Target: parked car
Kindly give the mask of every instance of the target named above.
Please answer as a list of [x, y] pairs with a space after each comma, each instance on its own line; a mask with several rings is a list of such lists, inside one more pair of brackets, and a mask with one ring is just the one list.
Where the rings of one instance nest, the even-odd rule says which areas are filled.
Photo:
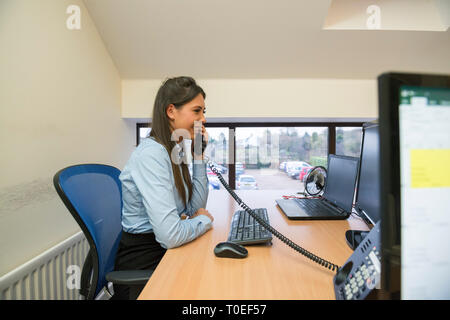
[[286, 166], [287, 162], [283, 161], [285, 162], [281, 162], [279, 166], [279, 170], [284, 171], [286, 170]]
[[245, 173], [245, 170], [237, 168], [236, 169], [236, 173], [235, 171], [236, 178], [237, 180], [240, 176], [241, 175]]
[[245, 169], [245, 165], [241, 162], [236, 162], [235, 166], [236, 166], [237, 169], [238, 167], [242, 169]]
[[298, 179], [303, 182], [304, 182], [304, 181], [309, 173], [313, 167], [311, 166], [309, 167], [303, 167], [299, 174]]
[[299, 166], [300, 167], [295, 167], [291, 169], [288, 175], [291, 179], [296, 179], [294, 180], [298, 179], [300, 171], [301, 171], [303, 167]]
[[210, 169], [212, 168], [207, 167], [206, 170], [208, 179], [211, 175], [212, 176], [216, 177], [216, 174]]
[[291, 171], [295, 168], [302, 165], [304, 163], [300, 161], [288, 161], [286, 164], [285, 171], [288, 176], [290, 172]]
[[208, 186], [209, 190], [215, 189], [213, 190], [219, 190], [221, 184], [216, 174], [208, 167], [207, 168], [207, 172]]
[[307, 163], [302, 161], [295, 161], [297, 162], [292, 162], [287, 165], [287, 175], [293, 179], [298, 179], [298, 176], [300, 172], [303, 167], [307, 167], [311, 166]]
[[212, 163], [215, 168], [220, 172], [218, 173], [225, 174], [228, 172], [228, 168], [222, 165], [218, 164], [215, 162]]
[[236, 188], [239, 190], [257, 190], [258, 188], [258, 186], [254, 177], [250, 175], [243, 175], [245, 174], [241, 175], [240, 176], [238, 180], [237, 179]]
[[207, 176], [208, 180], [208, 186], [209, 190], [220, 190], [220, 188], [221, 184], [217, 176], [215, 174], [213, 175], [209, 175]]
[[239, 176], [245, 173], [245, 167], [241, 162], [237, 162], [235, 165], [235, 171], [236, 179], [239, 179]]

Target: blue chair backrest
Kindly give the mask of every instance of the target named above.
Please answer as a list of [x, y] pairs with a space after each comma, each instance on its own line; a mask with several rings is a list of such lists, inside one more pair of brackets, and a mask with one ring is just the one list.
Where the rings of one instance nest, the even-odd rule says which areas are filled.
[[107, 283], [105, 277], [107, 273], [113, 270], [116, 253], [122, 231], [121, 220], [122, 201], [121, 184], [119, 178], [120, 170], [111, 166], [99, 164], [82, 164], [68, 167], [59, 171], [54, 178], [54, 183], [58, 193], [85, 235], [94, 254], [93, 261], [94, 276], [93, 280], [98, 282], [91, 285], [95, 287], [94, 298], [98, 293]]

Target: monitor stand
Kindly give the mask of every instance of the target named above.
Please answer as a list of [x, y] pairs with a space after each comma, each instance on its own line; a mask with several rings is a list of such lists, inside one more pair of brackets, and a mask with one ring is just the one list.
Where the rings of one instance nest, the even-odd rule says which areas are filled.
[[352, 250], [355, 250], [363, 240], [365, 237], [369, 232], [370, 231], [354, 230], [347, 230], [345, 234], [346, 241], [349, 246]]

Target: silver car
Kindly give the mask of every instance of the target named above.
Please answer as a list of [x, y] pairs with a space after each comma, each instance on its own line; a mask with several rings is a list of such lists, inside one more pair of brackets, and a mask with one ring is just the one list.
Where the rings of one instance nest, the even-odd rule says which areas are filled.
[[244, 175], [240, 175], [238, 181], [237, 179], [236, 188], [239, 190], [258, 190], [258, 186], [256, 181], [254, 177], [250, 175], [246, 175], [242, 174]]

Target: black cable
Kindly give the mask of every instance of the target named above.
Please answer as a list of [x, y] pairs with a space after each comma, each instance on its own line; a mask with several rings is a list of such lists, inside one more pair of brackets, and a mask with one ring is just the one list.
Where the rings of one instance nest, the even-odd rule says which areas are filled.
[[296, 251], [305, 256], [309, 259], [319, 264], [324, 267], [337, 272], [340, 268], [339, 266], [317, 256], [296, 244], [292, 241], [283, 235], [266, 222], [256, 214], [255, 214], [251, 208], [242, 201], [239, 197], [229, 186], [222, 176], [209, 160], [208, 164], [211, 170], [217, 175], [219, 180], [230, 194], [242, 208], [256, 220], [261, 225], [287, 245]]

